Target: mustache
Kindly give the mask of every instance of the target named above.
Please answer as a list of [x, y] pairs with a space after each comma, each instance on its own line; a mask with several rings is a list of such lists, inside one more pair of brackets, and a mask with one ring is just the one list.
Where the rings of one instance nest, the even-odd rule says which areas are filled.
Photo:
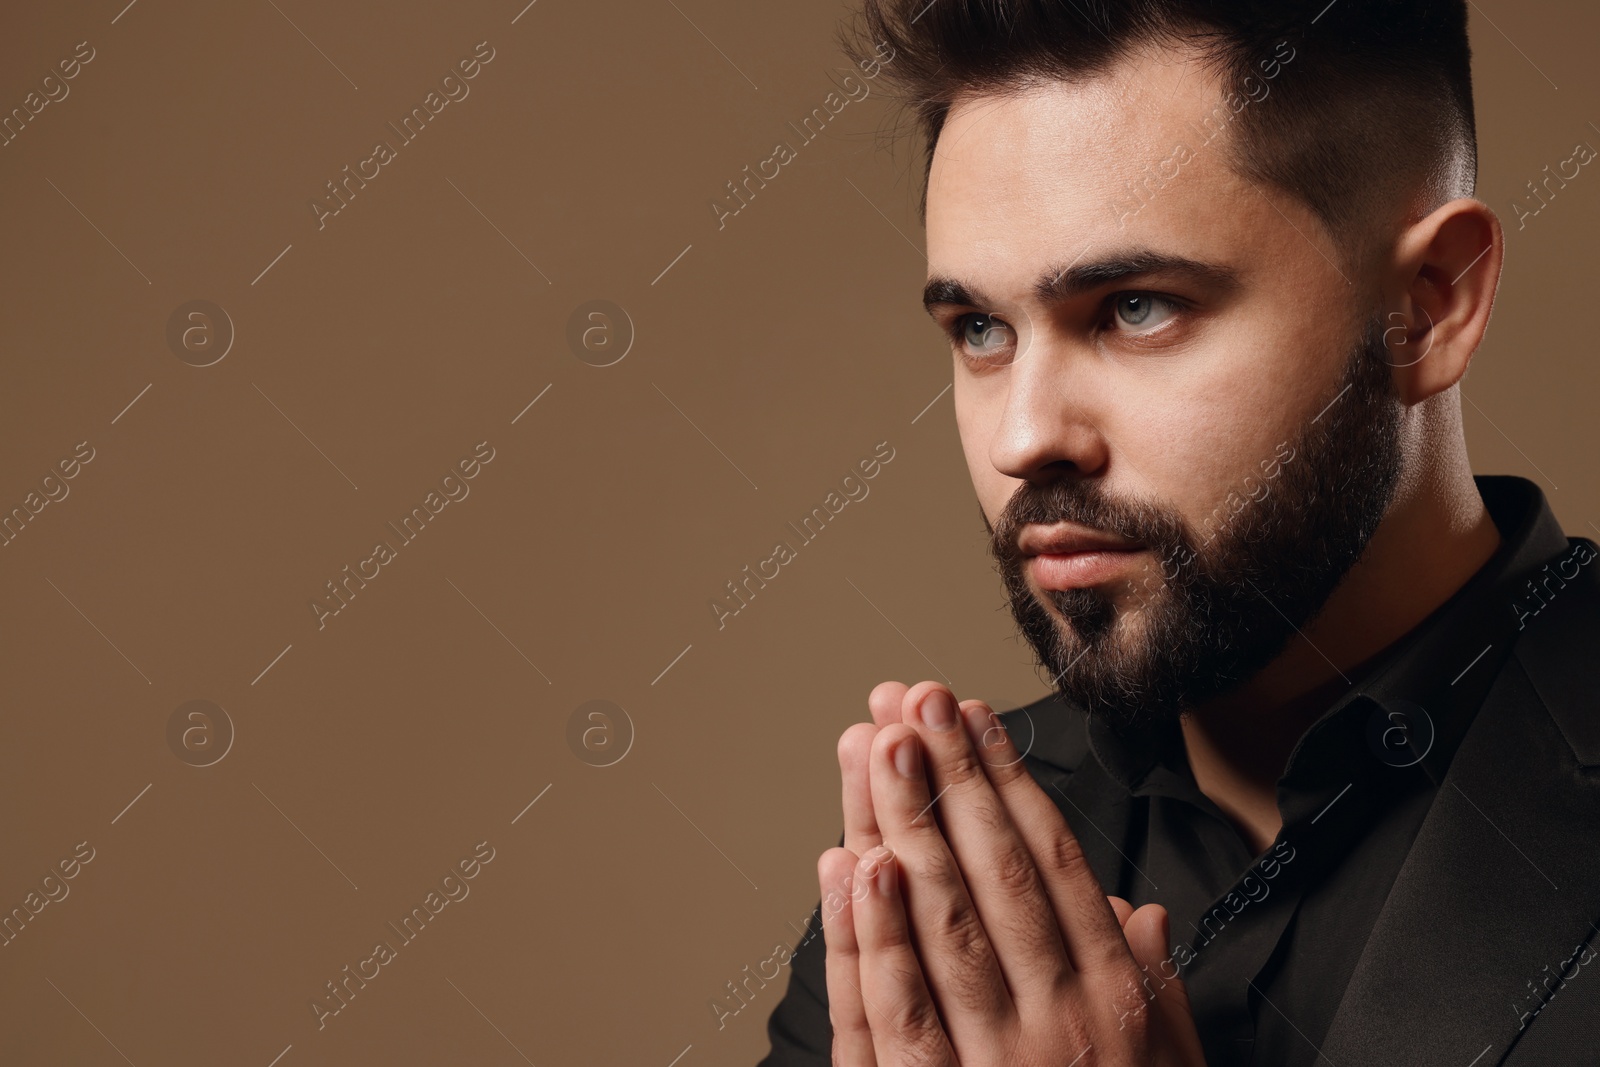
[[1068, 522], [1140, 543], [1151, 548], [1173, 550], [1188, 547], [1189, 538], [1181, 517], [1169, 509], [1141, 501], [1125, 501], [1112, 498], [1100, 483], [1087, 480], [1058, 479], [1043, 485], [1026, 482], [1019, 486], [993, 525], [984, 514], [983, 522], [990, 535], [992, 553], [1002, 561], [1020, 558], [1017, 540], [1023, 527], [1031, 524], [1046, 525]]

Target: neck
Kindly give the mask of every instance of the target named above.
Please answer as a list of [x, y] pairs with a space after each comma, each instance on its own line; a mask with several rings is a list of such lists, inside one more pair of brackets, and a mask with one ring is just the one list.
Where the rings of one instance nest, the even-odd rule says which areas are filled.
[[1289, 643], [1278, 657], [1239, 688], [1193, 710], [1180, 722], [1190, 765], [1199, 789], [1225, 812], [1257, 853], [1269, 846], [1282, 828], [1275, 787], [1298, 740], [1378, 654], [1411, 631], [1479, 570], [1500, 545], [1500, 535], [1474, 484], [1463, 448], [1447, 475], [1402, 477], [1393, 503], [1362, 555], [1320, 611]]

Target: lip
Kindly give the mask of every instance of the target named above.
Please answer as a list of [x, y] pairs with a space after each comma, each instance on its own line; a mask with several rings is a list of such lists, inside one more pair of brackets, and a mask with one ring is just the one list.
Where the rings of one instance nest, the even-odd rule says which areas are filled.
[[1035, 524], [1026, 525], [1019, 534], [1017, 544], [1021, 553], [1028, 556], [1047, 555], [1069, 555], [1082, 552], [1109, 551], [1129, 551], [1143, 548], [1141, 544], [1075, 524], [1064, 522], [1046, 526]]
[[1060, 523], [1049, 526], [1027, 525], [1018, 537], [1018, 550], [1028, 558], [1026, 565], [1035, 582], [1044, 590], [1062, 590], [1100, 585], [1115, 578], [1146, 550], [1142, 544], [1069, 523]]

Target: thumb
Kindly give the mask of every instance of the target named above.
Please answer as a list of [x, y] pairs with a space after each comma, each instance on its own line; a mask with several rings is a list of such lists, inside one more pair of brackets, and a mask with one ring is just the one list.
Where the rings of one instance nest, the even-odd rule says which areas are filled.
[[1162, 1035], [1161, 1047], [1168, 1053], [1157, 1062], [1171, 1062], [1189, 1067], [1203, 1067], [1205, 1061], [1186, 990], [1170, 951], [1170, 919], [1165, 909], [1157, 904], [1148, 904], [1132, 912], [1123, 926], [1134, 959], [1153, 976], [1156, 990], [1156, 1016]]

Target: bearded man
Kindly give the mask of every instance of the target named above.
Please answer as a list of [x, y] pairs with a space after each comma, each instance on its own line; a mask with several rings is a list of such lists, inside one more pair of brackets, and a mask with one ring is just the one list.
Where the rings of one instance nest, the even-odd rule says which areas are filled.
[[1473, 1066], [1595, 1062], [1600, 978], [1581, 974], [1600, 921], [1600, 596], [1592, 540], [1566, 535], [1533, 481], [1472, 473], [1462, 427], [1461, 382], [1487, 328], [1505, 247], [1500, 221], [1474, 194], [1476, 155], [1466, 0], [866, 0], [851, 55], [893, 55], [885, 70], [925, 140], [926, 308], [952, 346], [954, 407], [966, 460], [1010, 606], [1054, 691], [1045, 700], [1000, 714], [935, 682], [883, 682], [868, 697], [872, 717], [840, 738], [844, 839], [819, 859], [821, 936], [796, 951], [787, 993], [769, 1019], [770, 1067], [1401, 1064]]

